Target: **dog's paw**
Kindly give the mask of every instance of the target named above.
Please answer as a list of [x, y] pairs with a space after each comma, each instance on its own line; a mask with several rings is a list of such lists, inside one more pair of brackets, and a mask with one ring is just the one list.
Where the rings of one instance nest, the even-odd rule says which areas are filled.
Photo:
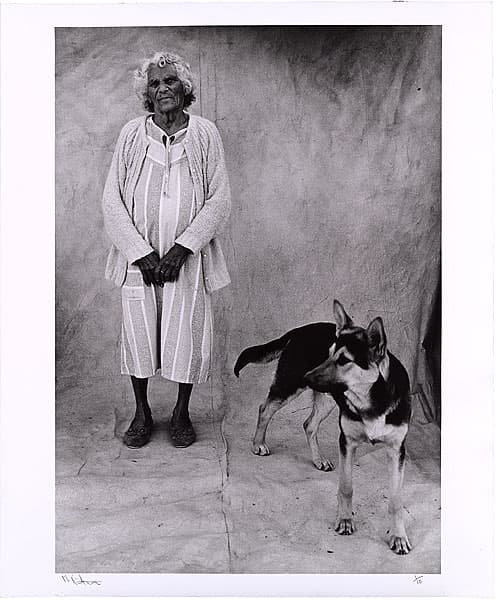
[[332, 462], [331, 462], [325, 458], [320, 457], [320, 458], [312, 460], [316, 468], [323, 471], [331, 471], [335, 468]]
[[392, 535], [389, 540], [389, 545], [390, 549], [394, 551], [395, 553], [400, 555], [404, 555], [408, 554], [412, 547], [406, 535], [404, 536]]
[[265, 443], [259, 444], [255, 444], [255, 442], [252, 446], [252, 451], [255, 455], [264, 456], [269, 455], [270, 451], [268, 447]]
[[355, 528], [354, 523], [352, 519], [346, 518], [340, 519], [338, 518], [335, 525], [335, 531], [342, 535], [350, 535], [354, 532]]

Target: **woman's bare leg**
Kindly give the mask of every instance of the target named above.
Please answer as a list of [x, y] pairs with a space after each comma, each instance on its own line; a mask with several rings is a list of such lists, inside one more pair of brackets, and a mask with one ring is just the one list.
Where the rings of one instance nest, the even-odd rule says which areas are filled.
[[135, 415], [128, 429], [124, 435], [123, 442], [130, 447], [140, 447], [148, 443], [151, 435], [151, 431], [153, 423], [152, 419], [151, 410], [147, 398], [147, 389], [148, 379], [131, 376], [131, 380], [135, 397], [136, 405]]
[[191, 422], [189, 414], [189, 405], [193, 384], [179, 383], [177, 402], [171, 419], [170, 428], [171, 438], [174, 445], [179, 448], [183, 448], [187, 447], [196, 441], [196, 435]]

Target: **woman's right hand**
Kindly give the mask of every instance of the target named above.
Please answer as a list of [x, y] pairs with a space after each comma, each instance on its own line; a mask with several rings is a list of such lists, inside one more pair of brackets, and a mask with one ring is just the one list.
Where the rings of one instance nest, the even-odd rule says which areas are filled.
[[159, 255], [155, 251], [137, 260], [133, 264], [139, 267], [143, 277], [144, 283], [148, 286], [152, 284], [158, 284], [154, 274], [155, 269], [159, 264], [160, 260]]

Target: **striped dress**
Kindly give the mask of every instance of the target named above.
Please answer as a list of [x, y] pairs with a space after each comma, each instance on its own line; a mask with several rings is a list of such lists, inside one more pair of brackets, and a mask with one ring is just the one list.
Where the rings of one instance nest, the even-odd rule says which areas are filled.
[[[128, 265], [126, 278], [122, 287], [122, 302], [123, 316], [121, 340], [121, 373], [147, 379], [158, 372], [169, 380], [182, 383], [202, 383], [208, 380], [210, 372], [212, 341], [212, 316], [210, 296], [205, 289], [201, 257], [198, 252], [188, 256], [175, 282], [166, 282], [163, 287], [145, 285], [139, 268], [134, 265]], [[133, 220], [137, 229], [161, 257], [173, 246], [176, 239], [188, 226], [195, 217], [195, 194], [188, 161], [184, 149], [185, 128], [170, 137], [149, 118], [145, 124], [149, 143], [146, 158], [135, 190]]]

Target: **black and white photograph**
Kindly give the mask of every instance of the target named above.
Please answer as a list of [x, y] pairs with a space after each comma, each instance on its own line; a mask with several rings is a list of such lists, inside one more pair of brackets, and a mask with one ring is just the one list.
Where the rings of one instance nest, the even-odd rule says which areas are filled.
[[489, 4], [465, 3], [251, 3], [167, 2], [150, 5], [129, 2], [118, 5], [9, 6], [2, 17], [1, 367], [0, 438], [0, 593], [9, 595], [142, 596], [416, 596], [491, 595], [494, 516], [493, 221], [491, 186], [492, 128]]
[[440, 569], [440, 438], [441, 416], [440, 357], [441, 28], [435, 26], [56, 28], [56, 437], [56, 568], [65, 572], [268, 573], [438, 573]]

